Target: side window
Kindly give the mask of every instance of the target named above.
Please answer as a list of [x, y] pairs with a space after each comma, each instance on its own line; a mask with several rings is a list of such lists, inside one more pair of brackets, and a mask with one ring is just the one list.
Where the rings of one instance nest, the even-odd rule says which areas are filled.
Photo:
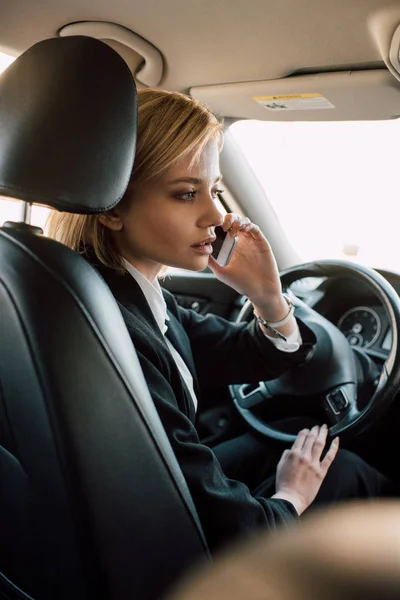
[[4, 53], [0, 52], [0, 75], [15, 59], [14, 57]]
[[[21, 202], [8, 200], [0, 198], [0, 227], [7, 221], [19, 221], [22, 208]], [[33, 206], [32, 211], [31, 224], [41, 227], [43, 230], [49, 212], [48, 208], [37, 206]]]
[[[21, 210], [19, 203], [13, 201], [7, 200], [0, 198], [0, 227], [7, 221], [12, 221], [19, 220], [19, 217]], [[11, 56], [0, 52], [0, 74], [13, 62], [14, 58]]]
[[219, 211], [222, 215], [224, 215], [228, 212], [226, 208], [218, 198], [217, 200], [216, 198], [215, 203]]

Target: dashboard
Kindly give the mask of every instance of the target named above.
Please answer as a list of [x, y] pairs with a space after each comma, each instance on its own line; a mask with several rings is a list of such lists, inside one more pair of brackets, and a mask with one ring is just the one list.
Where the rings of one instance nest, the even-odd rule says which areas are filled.
[[337, 323], [338, 328], [342, 331], [348, 340], [350, 345], [366, 349], [376, 347], [385, 352], [390, 351], [392, 342], [392, 333], [387, 321], [386, 315], [382, 314], [378, 307], [365, 306], [354, 306], [344, 313], [339, 319]]
[[[385, 359], [390, 351], [392, 343], [392, 333], [386, 311], [376, 295], [368, 285], [348, 278], [330, 278], [312, 277], [294, 282], [290, 287], [297, 296], [332, 322], [342, 331], [352, 346], [361, 348], [371, 355]], [[400, 296], [400, 274], [379, 270], [377, 271], [386, 278]]]

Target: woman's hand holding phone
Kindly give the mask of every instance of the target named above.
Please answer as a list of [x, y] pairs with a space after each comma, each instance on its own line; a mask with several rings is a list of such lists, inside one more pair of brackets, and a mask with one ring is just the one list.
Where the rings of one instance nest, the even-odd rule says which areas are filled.
[[274, 321], [282, 319], [287, 308], [287, 304], [282, 297], [282, 291], [277, 264], [270, 245], [258, 226], [253, 223], [248, 219], [234, 213], [230, 213], [225, 216], [222, 228], [232, 238], [238, 237], [237, 244], [228, 264], [223, 267], [218, 264], [214, 258], [210, 257], [209, 266], [217, 278], [234, 289], [240, 294], [245, 295], [259, 310], [259, 314], [268, 320]]

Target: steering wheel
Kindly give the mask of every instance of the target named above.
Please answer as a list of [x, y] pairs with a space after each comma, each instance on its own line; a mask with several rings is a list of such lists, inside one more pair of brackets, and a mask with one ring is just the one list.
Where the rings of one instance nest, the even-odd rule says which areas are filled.
[[[398, 345], [400, 321], [400, 299], [393, 287], [378, 273], [372, 269], [345, 261], [323, 260], [299, 265], [281, 272], [282, 287], [285, 291], [292, 282], [307, 277], [349, 277], [368, 285], [375, 293], [386, 311], [392, 333], [392, 347], [380, 373], [378, 371], [371, 398], [360, 408], [358, 401], [358, 377], [360, 353], [353, 350], [343, 333], [332, 323], [289, 292], [295, 306], [295, 316], [302, 320], [314, 334], [317, 340], [313, 350], [303, 365], [292, 369], [276, 379], [254, 384], [231, 385], [229, 389], [235, 406], [250, 428], [267, 437], [282, 442], [293, 442], [296, 436], [268, 424], [260, 414], [265, 412], [276, 403], [287, 402], [286, 406], [313, 406], [319, 413], [324, 412], [325, 420], [328, 424], [330, 436], [352, 437], [366, 430], [387, 410], [399, 390], [400, 378], [400, 349]], [[237, 322], [248, 321], [253, 317], [253, 306], [248, 300], [237, 317]]]

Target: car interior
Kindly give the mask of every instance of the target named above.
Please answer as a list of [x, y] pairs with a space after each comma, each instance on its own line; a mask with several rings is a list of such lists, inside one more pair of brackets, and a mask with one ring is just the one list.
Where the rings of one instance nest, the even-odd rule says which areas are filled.
[[[274, 249], [284, 289], [291, 295], [299, 317], [304, 314], [319, 343], [302, 367], [275, 380], [205, 390], [197, 426], [202, 442], [210, 446], [249, 430], [285, 449], [301, 428], [328, 421], [331, 438], [339, 434], [342, 447], [351, 449], [394, 480], [399, 480], [397, 462], [398, 396], [400, 381], [400, 265], [397, 228], [398, 218], [396, 154], [400, 112], [400, 2], [381, 0], [297, 3], [293, 1], [184, 2], [180, 0], [116, 2], [45, 0], [39, 3], [3, 1], [0, 10], [0, 151], [0, 585], [0, 598], [138, 598], [148, 600], [162, 597], [193, 564], [211, 559], [191, 496], [157, 414], [117, 304], [103, 281], [80, 256], [46, 236], [45, 222], [50, 210], [97, 214], [116, 205], [124, 193], [133, 164], [136, 139], [136, 88], [157, 87], [191, 94], [224, 118], [226, 128], [221, 160], [224, 190], [220, 197], [221, 212], [238, 212], [259, 225]], [[202, 314], [213, 313], [238, 322], [252, 319], [251, 304], [207, 270], [201, 273], [171, 269], [162, 282], [181, 305]]]

